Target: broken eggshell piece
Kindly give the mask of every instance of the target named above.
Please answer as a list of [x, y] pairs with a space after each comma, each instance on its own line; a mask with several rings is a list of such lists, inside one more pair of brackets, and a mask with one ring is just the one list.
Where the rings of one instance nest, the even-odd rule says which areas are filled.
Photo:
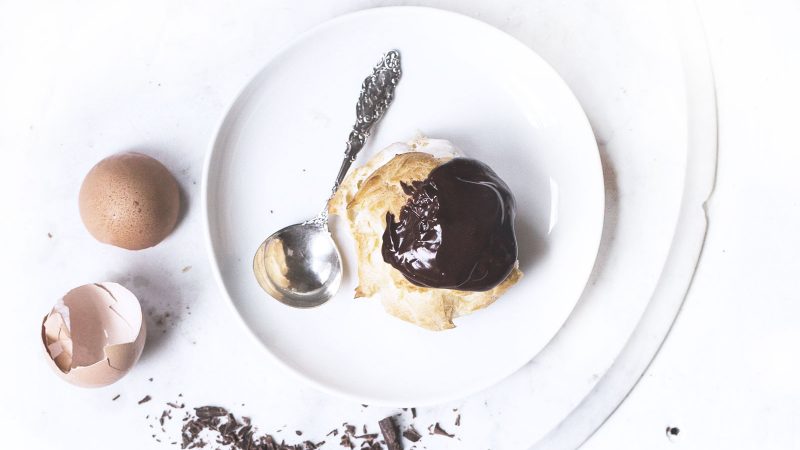
[[71, 290], [58, 302], [44, 319], [41, 334], [49, 364], [60, 377], [73, 384], [83, 387], [99, 387], [111, 384], [122, 378], [139, 359], [145, 343], [146, 329], [139, 302], [135, 295], [123, 286], [111, 282], [84, 285]]

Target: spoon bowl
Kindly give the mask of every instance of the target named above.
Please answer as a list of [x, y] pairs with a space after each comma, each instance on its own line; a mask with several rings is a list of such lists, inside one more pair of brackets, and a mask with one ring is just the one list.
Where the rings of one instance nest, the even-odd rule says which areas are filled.
[[[253, 270], [259, 284], [269, 295], [288, 306], [306, 308], [318, 306], [330, 299], [339, 289], [342, 276], [342, 265], [340, 253], [328, 230], [327, 202], [321, 213], [313, 219], [281, 229], [267, 238], [257, 250], [253, 264]], [[335, 194], [374, 126], [381, 118], [393, 100], [395, 88], [401, 76], [400, 55], [396, 49], [384, 54], [369, 76], [364, 79], [356, 109], [356, 121], [349, 135], [345, 154], [328, 201]]]
[[342, 266], [339, 251], [327, 228], [320, 223], [306, 222], [285, 227], [265, 239], [256, 252], [253, 263], [253, 269], [259, 284], [267, 293], [277, 300], [290, 306], [301, 308], [309, 308], [319, 306], [331, 298], [339, 289], [342, 277]]

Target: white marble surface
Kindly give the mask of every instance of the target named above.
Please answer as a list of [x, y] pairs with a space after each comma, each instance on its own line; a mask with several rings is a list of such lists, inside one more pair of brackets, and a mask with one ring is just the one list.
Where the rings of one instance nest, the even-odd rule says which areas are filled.
[[[797, 248], [800, 205], [797, 195], [800, 190], [800, 139], [797, 132], [800, 66], [800, 55], [792, 49], [800, 39], [796, 25], [800, 12], [797, 2], [702, 1], [698, 4], [705, 21], [717, 84], [719, 115], [719, 161], [717, 186], [708, 208], [710, 220], [707, 241], [694, 283], [671, 334], [640, 384], [585, 447], [590, 450], [619, 448], [678, 449], [800, 449], [800, 360], [798, 353], [800, 308]], [[667, 426], [679, 427], [680, 433], [671, 440], [664, 435]]]
[[[154, 414], [181, 392], [188, 404], [223, 403], [253, 417], [264, 431], [304, 429], [307, 436], [322, 436], [341, 420], [371, 424], [394, 409], [365, 408], [319, 394], [261, 362], [262, 352], [240, 329], [212, 283], [201, 240], [198, 194], [201, 161], [216, 125], [234, 94], [274, 52], [302, 31], [340, 13], [385, 3], [364, 1], [299, 3], [278, 1], [262, 3], [167, 2], [87, 3], [79, 7], [58, 3], [6, 4], [0, 18], [0, 124], [0, 142], [3, 152], [2, 201], [6, 211], [0, 223], [5, 312], [0, 318], [0, 342], [6, 370], [0, 377], [0, 428], [21, 431], [5, 436], [7, 443], [32, 448], [105, 448], [113, 435], [123, 440], [114, 447], [160, 448], [147, 431], [146, 414]], [[782, 59], [798, 35], [771, 24], [787, 24], [799, 15], [788, 4], [757, 11], [758, 41], [736, 33], [756, 8], [746, 1], [736, 7], [732, 18], [724, 6], [704, 1], [719, 85], [721, 128], [720, 185], [712, 203], [709, 242], [695, 286], [661, 357], [621, 409], [587, 446], [595, 448], [653, 448], [660, 446], [751, 448], [765, 441], [768, 448], [791, 447], [798, 419], [797, 364], [783, 354], [787, 342], [798, 342], [793, 326], [799, 309], [787, 293], [793, 287], [791, 241], [783, 241], [798, 223], [797, 205], [786, 193], [798, 190], [791, 171], [798, 163], [788, 112], [799, 67]], [[669, 73], [651, 81], [662, 87], [627, 93], [592, 89], [592, 72], [573, 70], [576, 53], [596, 35], [625, 36], [610, 24], [620, 15], [630, 14], [631, 34], [659, 24], [635, 19], [654, 15], [645, 7], [601, 8], [567, 20], [559, 2], [441, 2], [432, 3], [480, 18], [511, 33], [533, 47], [558, 68], [584, 104], [601, 144], [618, 158], [635, 160], [636, 154], [613, 153], [646, 136], [658, 136], [666, 124], [653, 122], [630, 106], [645, 97], [654, 105], [668, 105]], [[147, 311], [151, 330], [143, 360], [123, 382], [101, 390], [85, 391], [59, 383], [41, 361], [38, 323], [56, 297], [73, 286], [101, 279], [120, 281], [138, 293]], [[97, 244], [83, 230], [74, 202], [82, 175], [102, 156], [129, 148], [143, 148], [159, 158], [178, 176], [188, 208], [177, 231], [155, 249], [132, 253]], [[419, 424], [454, 420], [453, 407], [462, 411], [461, 441], [431, 438], [427, 448], [523, 448], [555, 424], [559, 416], [529, 407], [530, 401], [567, 410], [575, 400], [553, 398], [524, 370], [491, 390], [460, 402], [420, 411]], [[680, 200], [668, 184], [672, 174], [681, 172], [681, 155], [659, 172], [665, 161], [638, 166], [642, 174], [661, 174], [663, 181], [623, 179], [617, 189], [635, 200], [639, 191], [663, 190], [667, 204]], [[641, 272], [628, 284], [597, 278], [603, 288], [627, 292], [611, 298], [621, 313], [644, 306], [634, 300], [646, 295], [658, 270], [641, 262]], [[629, 239], [637, 224], [654, 235], [648, 257], [667, 250], [657, 238], [670, 230], [657, 228], [672, 217], [666, 212], [639, 223], [627, 217], [619, 210], [618, 225], [606, 237]], [[589, 390], [598, 376], [590, 371], [610, 364], [587, 343], [583, 369], [574, 372], [582, 393]], [[576, 54], [582, 63], [592, 65], [598, 81], [620, 76], [592, 54]], [[635, 263], [635, 255], [608, 248], [603, 259], [607, 266]], [[609, 329], [596, 343], [623, 342], [630, 330], [621, 325]], [[676, 136], [663, 135], [652, 145], [667, 148], [680, 140], [680, 124], [672, 124]], [[638, 50], [656, 66], [671, 58], [646, 47]], [[617, 109], [623, 117], [601, 115], [613, 98], [630, 107]], [[670, 440], [663, 432], [667, 425], [681, 426], [679, 438]], [[752, 148], [760, 147], [759, 171], [753, 171]], [[636, 85], [637, 72], [631, 71], [619, 86]], [[759, 137], [763, 129], [772, 130], [768, 147]], [[758, 236], [766, 222], [779, 232]], [[135, 405], [147, 393], [155, 398], [150, 404]], [[762, 262], [758, 270], [745, 270], [754, 259]], [[550, 35], [559, 45], [539, 45]], [[773, 115], [764, 116], [765, 98]], [[620, 40], [619, 48], [636, 48]], [[656, 50], [669, 52], [666, 42]]]

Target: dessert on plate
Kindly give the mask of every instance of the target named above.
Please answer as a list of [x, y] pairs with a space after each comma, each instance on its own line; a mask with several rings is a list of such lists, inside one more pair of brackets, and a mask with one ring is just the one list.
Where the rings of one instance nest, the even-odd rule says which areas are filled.
[[379, 152], [365, 164], [349, 173], [329, 203], [328, 213], [345, 218], [355, 241], [358, 260], [358, 282], [354, 297], [379, 299], [389, 314], [429, 330], [443, 330], [455, 327], [453, 319], [489, 306], [521, 278], [517, 256], [517, 245], [514, 230], [515, 202], [509, 188], [490, 167], [476, 160], [464, 157], [449, 141], [419, 137], [408, 143], [396, 143]]

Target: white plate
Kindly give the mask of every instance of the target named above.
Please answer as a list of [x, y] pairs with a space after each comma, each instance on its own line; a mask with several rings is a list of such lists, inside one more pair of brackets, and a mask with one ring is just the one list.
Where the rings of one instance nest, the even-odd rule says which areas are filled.
[[[538, 354], [563, 324], [579, 298], [594, 262], [602, 230], [604, 194], [601, 166], [592, 130], [577, 100], [552, 68], [526, 46], [484, 23], [452, 13], [422, 8], [381, 8], [340, 17], [308, 32], [277, 56], [251, 81], [227, 113], [206, 161], [203, 195], [212, 265], [223, 290], [247, 326], [278, 363], [322, 389], [363, 403], [420, 406], [464, 396], [500, 381]], [[518, 201], [517, 233], [524, 279], [490, 308], [456, 320], [457, 329], [437, 333], [423, 330], [384, 314], [378, 302], [353, 300], [354, 274], [352, 244], [341, 225], [334, 231], [345, 258], [345, 278], [339, 294], [324, 306], [310, 310], [293, 310], [273, 300], [260, 289], [251, 272], [251, 258], [262, 239], [278, 228], [312, 217], [321, 208], [337, 170], [352, 122], [360, 83], [383, 52], [396, 47], [402, 53], [403, 75], [393, 105], [359, 157], [360, 163], [390, 143], [411, 139], [419, 130], [431, 137], [449, 139], [468, 155], [488, 163], [510, 186]]]

